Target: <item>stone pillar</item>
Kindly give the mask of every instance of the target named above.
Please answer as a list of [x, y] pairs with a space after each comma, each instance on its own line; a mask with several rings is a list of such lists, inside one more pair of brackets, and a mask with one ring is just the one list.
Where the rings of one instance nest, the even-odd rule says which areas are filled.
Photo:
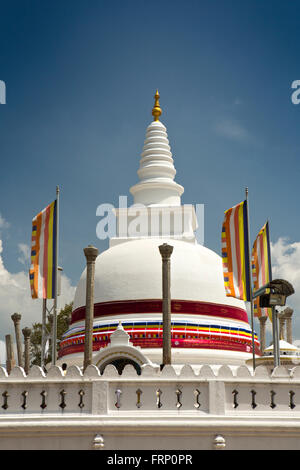
[[28, 376], [30, 365], [30, 343], [31, 329], [27, 327], [23, 329], [22, 328], [22, 332], [24, 337], [24, 346], [25, 350], [24, 367], [25, 372]]
[[12, 342], [11, 335], [7, 335], [5, 336], [6, 344], [6, 365], [7, 373], [10, 374], [11, 370], [15, 367], [16, 363], [15, 363], [13, 347], [12, 346]]
[[284, 311], [284, 315], [286, 322], [286, 341], [291, 344], [292, 344], [292, 321], [293, 309], [292, 309], [289, 307], [287, 307]]
[[261, 316], [260, 318], [259, 316], [260, 328], [260, 346], [262, 354], [264, 354], [264, 351], [266, 347], [266, 330], [265, 325], [268, 317], [266, 316]]
[[98, 255], [98, 249], [90, 245], [84, 249], [84, 253], [86, 258], [87, 265], [86, 274], [86, 301], [85, 324], [85, 339], [84, 360], [83, 365], [84, 371], [92, 362], [93, 331], [94, 307], [94, 287], [95, 265], [95, 261]]
[[159, 250], [162, 257], [162, 305], [163, 327], [163, 366], [167, 364], [171, 364], [171, 294], [170, 271], [170, 258], [173, 251], [173, 246], [171, 246], [166, 243], [162, 244], [164, 245], [159, 246]]
[[11, 317], [14, 323], [16, 340], [17, 350], [18, 361], [18, 365], [21, 367], [23, 367], [23, 361], [22, 344], [20, 327], [21, 315], [17, 313], [14, 313]]
[[279, 339], [282, 340], [286, 340], [285, 329], [285, 319], [284, 312], [282, 312], [278, 314], [279, 324]]

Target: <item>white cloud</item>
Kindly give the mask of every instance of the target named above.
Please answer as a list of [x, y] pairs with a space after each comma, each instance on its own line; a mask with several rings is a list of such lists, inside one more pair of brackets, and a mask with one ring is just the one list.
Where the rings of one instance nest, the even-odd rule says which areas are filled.
[[1, 215], [0, 213], [0, 229], [6, 229], [10, 227], [10, 225]]
[[[286, 307], [278, 307], [279, 312], [288, 306], [291, 307], [294, 311], [292, 319], [293, 333], [293, 342], [298, 341], [297, 345], [299, 346], [300, 334], [300, 265], [300, 242], [290, 242], [288, 238], [284, 237], [280, 237], [275, 243], [271, 243], [272, 271], [272, 275], [273, 279], [284, 279], [291, 283], [294, 287], [295, 293], [287, 298]], [[267, 333], [267, 346], [272, 342], [272, 323], [268, 321], [266, 325]], [[258, 319], [255, 317], [255, 331], [259, 332], [260, 328]], [[249, 317], [250, 319], [250, 310], [248, 310]]]
[[20, 255], [18, 258], [18, 260], [21, 264], [30, 266], [29, 265], [30, 257], [30, 249], [29, 245], [23, 243], [19, 243], [18, 246], [18, 250], [19, 248]]
[[248, 132], [238, 121], [230, 119], [225, 119], [218, 121], [215, 125], [215, 130], [218, 134], [223, 136], [231, 140], [233, 140], [241, 142], [248, 140], [250, 136]]
[[280, 237], [275, 243], [271, 243], [272, 269], [272, 273], [273, 279], [285, 279], [293, 285], [295, 293], [287, 298], [287, 306], [288, 306], [294, 309], [293, 320], [293, 339], [300, 339], [300, 320], [299, 316], [300, 310], [300, 242], [295, 242], [291, 243], [288, 238]]
[[[22, 314], [21, 325], [21, 329], [26, 326], [31, 327], [34, 322], [41, 322], [42, 310], [42, 299], [32, 299], [30, 293], [28, 271], [22, 271], [15, 273], [11, 273], [5, 268], [1, 254], [3, 250], [2, 240], [0, 240], [0, 339], [4, 339], [6, 334], [10, 334], [14, 337], [14, 330], [11, 315], [15, 312]], [[75, 287], [71, 285], [70, 280], [62, 273], [61, 286], [61, 294], [58, 298], [58, 309], [63, 308], [65, 305], [73, 300], [75, 292]], [[24, 252], [26, 256], [26, 248]], [[49, 305], [52, 300], [49, 300]]]
[[281, 278], [290, 282], [293, 286], [295, 290], [295, 294], [294, 294], [288, 298], [288, 303], [297, 308], [300, 303], [300, 242], [289, 243], [288, 238], [279, 238], [276, 243], [271, 243], [272, 265], [272, 272], [273, 278]]

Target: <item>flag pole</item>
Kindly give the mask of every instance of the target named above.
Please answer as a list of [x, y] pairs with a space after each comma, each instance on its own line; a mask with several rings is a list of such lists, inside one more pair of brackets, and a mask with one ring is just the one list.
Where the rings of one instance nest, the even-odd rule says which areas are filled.
[[47, 299], [43, 297], [42, 321], [42, 335], [41, 354], [41, 367], [44, 368], [45, 364], [45, 353], [46, 333], [46, 321], [47, 303]]
[[[273, 347], [274, 369], [276, 366], [280, 366], [280, 350], [279, 346], [278, 323], [278, 317], [275, 305], [271, 307], [272, 313], [272, 325]], [[266, 223], [267, 231], [268, 250], [269, 266], [269, 282], [273, 281], [272, 280], [272, 264], [270, 246], [269, 224], [269, 220], [267, 220], [267, 225]]]
[[59, 239], [58, 235], [59, 231], [59, 186], [56, 186], [56, 223], [55, 244], [56, 248], [55, 257], [55, 293], [53, 305], [53, 313], [52, 336], [52, 365], [56, 365], [57, 347], [57, 308], [58, 274], [58, 251], [59, 247], [58, 245]]
[[248, 263], [249, 269], [250, 297], [251, 319], [252, 342], [252, 357], [253, 369], [254, 371], [256, 366], [255, 359], [255, 351], [254, 330], [254, 322], [253, 295], [252, 282], [251, 261], [251, 255], [250, 236], [249, 215], [248, 191], [248, 187], [246, 187], [245, 191], [247, 206], [247, 218], [248, 240], [248, 258], [249, 256]]

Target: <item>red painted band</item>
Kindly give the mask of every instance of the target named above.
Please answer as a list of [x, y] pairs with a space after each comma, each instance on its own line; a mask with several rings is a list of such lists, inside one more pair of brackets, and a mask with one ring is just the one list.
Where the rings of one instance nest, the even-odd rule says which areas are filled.
[[[171, 339], [172, 348], [185, 348], [208, 349], [225, 350], [250, 353], [252, 351], [252, 347], [248, 343], [240, 341], [230, 341], [219, 339], [215, 339], [214, 341], [202, 339], [187, 339], [179, 341], [176, 339]], [[162, 339], [151, 340], [143, 339], [132, 339], [131, 340], [134, 346], [139, 346], [143, 348], [162, 348]], [[84, 343], [79, 344], [75, 344], [63, 347], [58, 354], [60, 358], [69, 354], [80, 353], [84, 351]], [[98, 343], [93, 341], [93, 351], [97, 351], [101, 348], [105, 347], [110, 341]], [[258, 345], [255, 345], [255, 353], [261, 356], [261, 353]]]
[[[247, 312], [241, 308], [237, 307], [199, 301], [177, 300], [171, 300], [171, 310], [173, 314], [179, 313], [184, 314], [195, 314], [220, 317], [222, 318], [239, 320], [248, 323]], [[94, 317], [109, 316], [126, 314], [149, 313], [162, 313], [162, 300], [158, 299], [154, 299], [152, 300], [132, 300], [96, 303], [94, 306]], [[85, 306], [78, 308], [72, 312], [72, 317], [71, 324], [85, 319]]]

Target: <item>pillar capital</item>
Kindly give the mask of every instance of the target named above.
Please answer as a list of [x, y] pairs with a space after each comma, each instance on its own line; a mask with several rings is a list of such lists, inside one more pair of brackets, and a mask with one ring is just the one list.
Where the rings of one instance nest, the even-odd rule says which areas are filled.
[[163, 260], [169, 260], [172, 254], [173, 250], [173, 246], [169, 245], [166, 243], [163, 244], [159, 246], [159, 250]]
[[291, 318], [293, 314], [293, 309], [289, 307], [287, 307], [286, 309], [285, 307], [285, 311], [284, 309], [282, 313], [283, 318], [288, 319], [286, 318]]
[[259, 322], [262, 324], [265, 324], [268, 318], [265, 314], [264, 316], [260, 316], [259, 318]]
[[91, 263], [95, 262], [96, 259], [99, 253], [98, 249], [95, 247], [91, 245], [87, 245], [89, 246], [83, 249], [87, 262], [87, 263]]
[[26, 327], [22, 329], [22, 331], [25, 341], [28, 337], [29, 339], [31, 334], [31, 329], [27, 327]]
[[20, 322], [21, 320], [21, 314], [17, 313], [13, 313], [15, 314], [11, 315], [11, 319], [13, 320], [14, 324], [16, 324]]

